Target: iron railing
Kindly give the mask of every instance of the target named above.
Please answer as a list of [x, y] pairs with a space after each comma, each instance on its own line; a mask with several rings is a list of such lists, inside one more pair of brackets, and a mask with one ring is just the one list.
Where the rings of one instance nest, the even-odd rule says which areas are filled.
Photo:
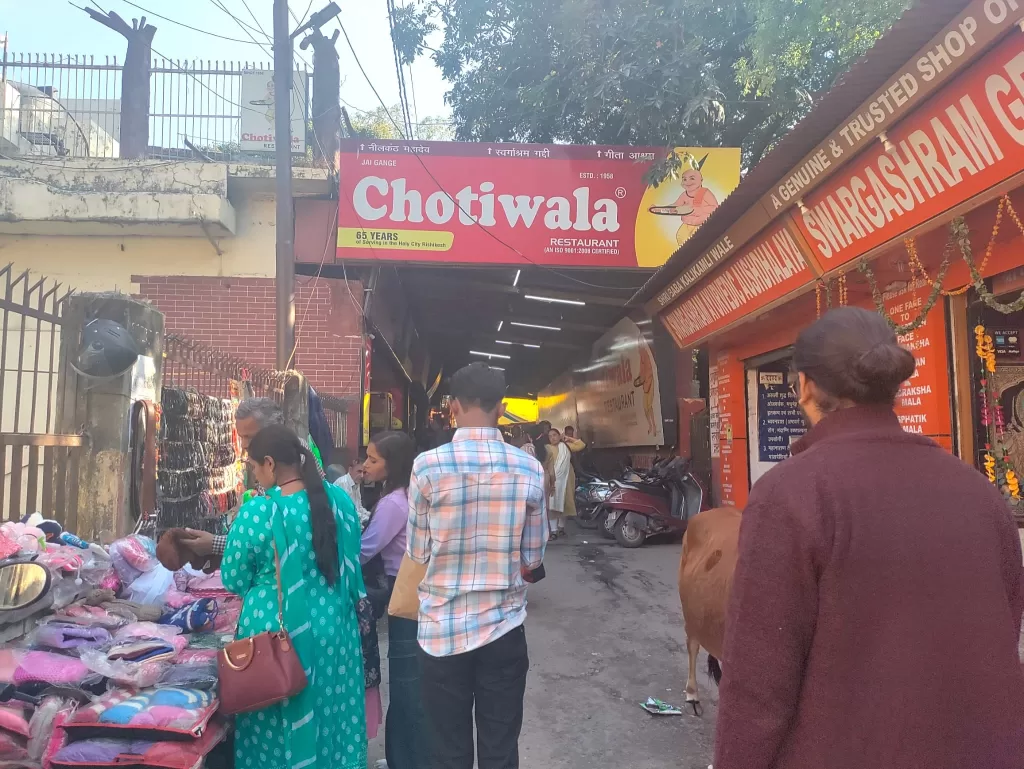
[[39, 512], [73, 529], [77, 520], [79, 462], [85, 439], [81, 434], [60, 433], [60, 424], [66, 423], [65, 410], [74, 411], [77, 398], [77, 376], [67, 376], [65, 357], [61, 355], [61, 334], [64, 310], [73, 291], [44, 277], [39, 278], [26, 271], [17, 274], [10, 264], [0, 269], [0, 436], [0, 504], [4, 513], [0, 520], [17, 520], [30, 513]]
[[286, 374], [254, 366], [239, 358], [178, 335], [167, 335], [164, 340], [164, 356], [162, 376], [162, 386], [187, 390], [193, 390], [203, 395], [219, 398], [246, 397], [272, 397], [280, 403], [283, 399]]
[[[110, 158], [119, 158], [121, 118], [121, 64], [117, 57], [7, 53], [0, 65], [0, 146], [18, 154]], [[267, 162], [274, 154], [241, 150], [242, 111], [265, 109], [242, 104], [241, 79], [246, 70], [272, 70], [272, 66], [253, 62], [195, 61], [154, 58], [151, 69], [149, 119], [149, 158], [209, 158], [216, 161]], [[306, 80], [304, 114], [308, 118], [309, 70], [299, 70]]]

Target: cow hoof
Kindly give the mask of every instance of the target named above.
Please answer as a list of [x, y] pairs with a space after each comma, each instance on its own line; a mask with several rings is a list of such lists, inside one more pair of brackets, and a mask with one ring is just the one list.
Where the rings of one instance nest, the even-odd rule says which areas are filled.
[[703, 707], [700, 701], [696, 699], [688, 699], [687, 704], [692, 708], [694, 716], [699, 717], [703, 717]]

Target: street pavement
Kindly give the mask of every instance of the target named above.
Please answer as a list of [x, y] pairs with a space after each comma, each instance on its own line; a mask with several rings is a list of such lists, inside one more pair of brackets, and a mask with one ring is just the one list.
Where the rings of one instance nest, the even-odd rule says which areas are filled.
[[[549, 545], [545, 563], [547, 578], [529, 589], [527, 632], [531, 664], [526, 695], [520, 766], [526, 769], [705, 769], [711, 761], [718, 692], [707, 676], [704, 651], [699, 662], [699, 685], [705, 710], [702, 719], [689, 714], [674, 717], [649, 715], [638, 706], [648, 695], [684, 707], [686, 668], [685, 640], [676, 584], [680, 546], [678, 542], [648, 544], [637, 550], [625, 550], [592, 532], [574, 530], [569, 538]], [[383, 756], [383, 730], [370, 747], [370, 765]], [[386, 629], [382, 622], [381, 655], [386, 655]]]

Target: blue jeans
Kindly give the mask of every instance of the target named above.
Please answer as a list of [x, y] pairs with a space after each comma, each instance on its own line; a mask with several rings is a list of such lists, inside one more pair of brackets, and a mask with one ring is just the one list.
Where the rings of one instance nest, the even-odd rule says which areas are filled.
[[416, 621], [388, 615], [389, 700], [385, 726], [385, 754], [389, 769], [427, 769], [430, 764], [430, 754], [427, 727], [422, 704], [417, 634], [418, 625]]

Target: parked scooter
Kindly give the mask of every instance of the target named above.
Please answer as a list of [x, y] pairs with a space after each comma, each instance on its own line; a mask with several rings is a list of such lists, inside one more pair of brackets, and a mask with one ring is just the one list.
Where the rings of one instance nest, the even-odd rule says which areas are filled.
[[689, 460], [676, 457], [659, 464], [639, 483], [613, 482], [613, 491], [601, 504], [595, 515], [603, 517], [600, 527], [611, 531], [619, 544], [627, 548], [640, 548], [649, 536], [660, 534], [683, 534], [690, 519], [704, 508], [706, 496], [704, 490], [689, 469]]
[[[581, 527], [591, 529], [600, 526], [603, 536], [614, 539], [614, 534], [605, 524], [606, 513], [600, 505], [606, 501], [613, 491], [615, 481], [601, 478], [598, 474], [580, 470], [577, 477], [577, 484], [575, 492], [576, 520]], [[644, 477], [626, 464], [621, 470], [618, 480], [629, 483], [644, 482]]]

